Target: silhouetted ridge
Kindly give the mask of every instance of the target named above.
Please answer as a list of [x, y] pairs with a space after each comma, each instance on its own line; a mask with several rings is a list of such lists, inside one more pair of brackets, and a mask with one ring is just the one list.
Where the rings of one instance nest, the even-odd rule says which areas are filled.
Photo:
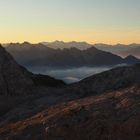
[[17, 61], [20, 64], [28, 67], [29, 66], [37, 66], [56, 67], [72, 67], [91, 66], [101, 66], [105, 65], [109, 66], [127, 63], [128, 64], [134, 64], [139, 62], [140, 60], [134, 61], [130, 60], [132, 59], [126, 59], [128, 60], [121, 58], [121, 57], [111, 53], [104, 51], [98, 49], [93, 46], [84, 50], [81, 50], [75, 47], [60, 49], [54, 49], [49, 47], [42, 44], [36, 44], [24, 43], [20, 44], [16, 43], [18, 44], [10, 44], [10, 45], [6, 47], [7, 51], [11, 53]]
[[48, 87], [52, 86], [55, 87], [65, 85], [63, 81], [52, 78], [50, 76], [36, 75], [30, 72], [29, 72], [23, 67], [16, 63], [12, 56], [8, 53], [5, 50], [1, 45], [0, 47], [0, 95], [19, 95], [30, 94], [34, 93], [33, 90], [35, 90], [36, 87], [34, 86], [43, 86]]
[[27, 76], [28, 74], [28, 76], [33, 82], [35, 87], [46, 87], [44, 88], [51, 87], [61, 87], [66, 85], [66, 83], [61, 80], [56, 79], [47, 75], [37, 74], [33, 74], [33, 73], [28, 71], [25, 67], [21, 66], [20, 66], [23, 73], [25, 73]]
[[30, 90], [27, 89], [29, 89], [33, 86], [33, 82], [27, 75], [23, 73], [19, 65], [16, 63], [11, 55], [5, 51], [5, 49], [0, 46], [0, 94], [3, 95], [7, 95], [24, 94], [28, 94], [26, 93]]
[[140, 59], [139, 59], [134, 56], [130, 55], [128, 56], [123, 60], [127, 61], [125, 62], [129, 64], [140, 63]]
[[73, 92], [77, 94], [82, 95], [83, 93], [83, 97], [87, 96], [92, 95], [102, 94], [103, 92], [116, 90], [118, 89], [127, 87], [133, 84], [139, 84], [140, 82], [140, 64], [135, 64], [137, 65], [131, 66], [120, 67], [104, 72], [103, 72], [99, 74], [94, 75], [84, 79], [81, 81], [77, 83], [71, 85], [73, 88]]

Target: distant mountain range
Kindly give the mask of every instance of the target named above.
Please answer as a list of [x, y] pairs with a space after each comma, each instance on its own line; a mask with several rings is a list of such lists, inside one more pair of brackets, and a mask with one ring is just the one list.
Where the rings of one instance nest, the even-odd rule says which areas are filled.
[[121, 44], [112, 45], [100, 43], [96, 44], [91, 44], [84, 42], [78, 42], [74, 41], [70, 42], [56, 41], [52, 42], [43, 42], [43, 44], [48, 46], [49, 47], [56, 49], [61, 48], [59, 49], [68, 48], [75, 47], [81, 50], [84, 50], [91, 47], [91, 46], [95, 46], [98, 49], [109, 52], [113, 53], [117, 55], [119, 55], [123, 57], [127, 57], [128, 55], [132, 55], [136, 57], [140, 58], [140, 44], [137, 44], [135, 43], [127, 45]]
[[106, 51], [110, 52], [117, 55], [124, 57], [127, 57], [128, 55], [132, 55], [136, 57], [140, 58], [140, 44], [134, 44], [136, 43], [128, 45], [120, 44], [113, 45], [101, 44], [95, 44], [96, 48]]
[[[98, 49], [93, 46], [89, 46], [89, 47], [83, 50], [77, 48], [78, 44], [80, 47], [80, 44], [87, 44], [85, 43], [77, 43], [73, 42], [68, 44], [74, 44], [72, 45], [73, 47], [75, 43], [75, 47], [66, 48], [62, 49], [57, 49], [51, 48], [47, 46], [40, 43], [41, 44], [31, 44], [27, 42], [25, 42], [21, 44], [19, 43], [12, 43], [7, 45], [6, 48], [7, 51], [12, 54], [16, 61], [20, 64], [26, 66], [39, 66], [58, 67], [72, 67], [91, 66], [102, 66], [106, 65], [106, 66], [122, 64], [132, 64], [139, 63], [140, 61], [140, 60], [133, 56], [129, 56], [125, 58], [124, 59], [119, 56], [116, 55], [109, 52], [103, 51]], [[62, 41], [60, 44], [64, 44]]]
[[138, 58], [140, 58], [140, 46], [136, 48], [131, 48], [128, 50], [120, 52], [120, 55], [123, 56], [127, 56], [131, 54], [137, 57]]
[[89, 44], [85, 42], [78, 42], [74, 41], [68, 42], [59, 41], [56, 41], [52, 42], [42, 42], [42, 44], [46, 45], [48, 47], [56, 49], [72, 48], [74, 48], [72, 47], [77, 48], [81, 50], [84, 50], [93, 46], [94, 45]]

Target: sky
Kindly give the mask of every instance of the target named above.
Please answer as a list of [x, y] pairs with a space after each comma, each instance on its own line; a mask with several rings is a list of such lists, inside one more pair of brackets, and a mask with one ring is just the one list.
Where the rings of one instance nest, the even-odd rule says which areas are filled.
[[34, 43], [45, 41], [52, 41], [56, 40], [71, 41], [73, 40], [78, 41], [85, 41], [91, 43], [106, 43], [111, 44], [122, 43], [126, 44], [135, 43], [140, 43], [140, 0], [0, 0], [0, 43], [15, 42], [21, 42], [28, 41]]

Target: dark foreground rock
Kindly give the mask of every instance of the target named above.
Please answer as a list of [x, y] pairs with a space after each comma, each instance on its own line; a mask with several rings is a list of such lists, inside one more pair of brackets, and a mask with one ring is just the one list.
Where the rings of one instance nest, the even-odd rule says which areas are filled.
[[63, 81], [59, 80], [57, 80], [49, 76], [40, 75], [36, 75], [30, 72], [25, 68], [16, 63], [16, 62], [10, 54], [6, 52], [4, 48], [1, 45], [0, 48], [0, 120], [1, 122], [1, 117], [12, 109], [17, 107], [18, 105], [23, 104], [26, 102], [30, 102], [35, 98], [37, 98], [41, 97], [42, 94], [46, 94], [48, 97], [48, 93], [52, 93], [49, 91], [53, 91], [50, 89], [52, 88], [62, 87], [66, 85], [65, 84]]
[[60, 86], [64, 86], [65, 84], [63, 81], [59, 80], [57, 80], [48, 76], [40, 75], [36, 75], [29, 72], [23, 67], [22, 67], [18, 64], [16, 62], [10, 54], [5, 51], [5, 49], [0, 46], [0, 95], [23, 95], [32, 94], [35, 87], [37, 86], [54, 87]]
[[84, 79], [81, 81], [77, 83], [73, 84], [70, 86], [71, 92], [73, 92], [78, 95], [80, 95], [84, 97], [88, 96], [101, 94], [108, 91], [112, 91], [117, 90], [119, 89], [128, 87], [134, 84], [140, 83], [140, 64], [136, 64], [136, 65], [120, 67], [112, 69], [113, 70], [106, 71], [99, 74], [94, 75]]
[[140, 140], [140, 85], [133, 85], [131, 87], [112, 92], [106, 93], [105, 94], [86, 98], [61, 104], [56, 106], [51, 107], [27, 119], [19, 121], [12, 123], [6, 124], [0, 127], [0, 138], [3, 140], [62, 140]]
[[5, 49], [0, 46], [0, 95], [12, 95], [16, 94], [18, 95], [23, 94], [27, 94], [32, 87], [33, 86], [33, 82], [27, 75], [23, 73], [20, 67], [15, 61], [11, 55], [5, 51]]

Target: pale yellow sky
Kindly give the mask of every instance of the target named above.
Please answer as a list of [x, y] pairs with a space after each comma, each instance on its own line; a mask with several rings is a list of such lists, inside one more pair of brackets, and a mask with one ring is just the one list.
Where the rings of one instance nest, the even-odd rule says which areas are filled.
[[16, 42], [22, 42], [27, 41], [32, 43], [36, 43], [46, 41], [62, 40], [65, 41], [85, 41], [89, 43], [100, 43], [115, 44], [120, 43], [127, 44], [136, 43], [140, 43], [140, 34], [139, 32], [134, 30], [130, 31], [117, 31], [111, 30], [107, 31], [103, 31], [97, 30], [99, 31], [87, 29], [81, 31], [81, 30], [64, 29], [44, 30], [45, 31], [38, 29], [40, 30], [33, 30], [33, 29], [27, 32], [26, 29], [20, 30], [20, 32], [14, 31], [14, 29], [10, 31], [12, 32], [6, 31], [1, 31], [1, 35], [0, 40], [1, 43]]
[[115, 44], [120, 43], [127, 44], [136, 43], [140, 43], [140, 0], [23, 0], [0, 0], [0, 43], [18, 42], [22, 42], [27, 41], [32, 43], [36, 43], [44, 41], [48, 41], [47, 42], [56, 40], [71, 41], [85, 41], [91, 43], [100, 43]]

